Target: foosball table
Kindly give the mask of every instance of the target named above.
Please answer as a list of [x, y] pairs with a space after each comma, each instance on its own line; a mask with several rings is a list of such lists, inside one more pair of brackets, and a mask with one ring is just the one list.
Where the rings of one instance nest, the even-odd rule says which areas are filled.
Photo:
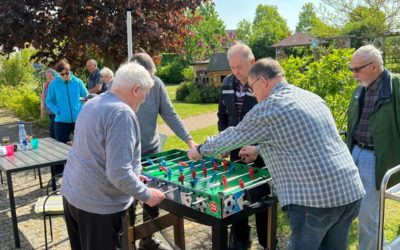
[[151, 155], [142, 158], [143, 174], [151, 180], [149, 186], [162, 190], [167, 198], [158, 206], [178, 216], [192, 220], [212, 227], [212, 249], [227, 249], [227, 226], [255, 212], [253, 208], [261, 203], [268, 204], [264, 208], [268, 219], [265, 223], [268, 236], [267, 249], [275, 249], [276, 243], [276, 198], [272, 190], [272, 177], [266, 168], [258, 168], [235, 162], [208, 157], [204, 157], [202, 161], [194, 162], [187, 157], [187, 152], [175, 149]]

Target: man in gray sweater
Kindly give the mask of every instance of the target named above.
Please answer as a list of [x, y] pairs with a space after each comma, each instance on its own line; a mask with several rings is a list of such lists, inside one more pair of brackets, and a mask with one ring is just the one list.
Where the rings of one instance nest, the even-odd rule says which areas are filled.
[[[144, 104], [140, 108], [137, 114], [141, 132], [141, 138], [142, 156], [153, 154], [161, 151], [160, 139], [156, 129], [157, 123], [157, 118], [159, 114], [166, 123], [174, 132], [179, 138], [187, 143], [189, 149], [198, 145], [192, 138], [184, 126], [181, 120], [175, 111], [169, 98], [164, 84], [161, 79], [156, 76], [155, 77], [156, 67], [151, 57], [147, 53], [142, 52], [133, 54], [131, 60], [132, 62], [136, 62], [143, 66], [147, 69], [154, 81], [154, 85], [147, 96]], [[145, 238], [140, 241], [139, 246], [140, 249], [156, 249], [161, 250], [167, 248], [162, 245], [160, 241], [151, 236]], [[143, 219], [146, 221], [159, 215], [159, 207], [150, 207], [144, 203], [144, 208]]]
[[150, 89], [153, 85], [153, 81], [148, 73], [142, 66], [135, 63], [129, 63], [120, 67], [116, 73], [112, 90], [94, 98], [86, 103], [77, 119], [76, 124], [74, 143], [65, 168], [61, 192], [63, 197], [65, 216], [70, 242], [72, 249], [115, 249], [121, 246], [122, 224], [124, 212], [132, 203], [134, 198], [142, 201], [151, 206], [158, 204], [165, 198], [164, 194], [156, 189], [149, 188], [142, 182], [145, 178], [140, 176], [141, 166], [140, 160], [141, 152], [140, 128], [135, 113], [143, 102]]

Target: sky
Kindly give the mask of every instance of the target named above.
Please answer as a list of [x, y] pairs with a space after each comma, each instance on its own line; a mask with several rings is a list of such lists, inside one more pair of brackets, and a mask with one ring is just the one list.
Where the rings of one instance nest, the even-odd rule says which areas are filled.
[[216, 4], [216, 10], [221, 18], [224, 22], [227, 29], [236, 29], [237, 25], [240, 20], [245, 19], [252, 22], [254, 18], [257, 5], [262, 4], [274, 5], [278, 7], [278, 10], [280, 14], [286, 21], [291, 31], [294, 31], [298, 21], [298, 15], [303, 5], [308, 2], [312, 2], [317, 9], [319, 5], [320, 0], [215, 0]]

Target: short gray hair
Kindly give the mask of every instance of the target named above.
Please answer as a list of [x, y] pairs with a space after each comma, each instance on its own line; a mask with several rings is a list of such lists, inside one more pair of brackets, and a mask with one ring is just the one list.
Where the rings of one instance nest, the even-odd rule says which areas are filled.
[[136, 86], [140, 86], [143, 89], [149, 89], [155, 84], [149, 73], [144, 67], [137, 63], [130, 62], [120, 66], [115, 75], [112, 88], [116, 88], [116, 87], [125, 89], [129, 89]]
[[250, 69], [248, 75], [252, 77], [255, 77], [262, 76], [267, 79], [271, 79], [274, 78], [278, 76], [284, 76], [284, 71], [279, 62], [271, 58], [265, 58], [258, 60]]
[[130, 61], [133, 62], [135, 62], [143, 66], [150, 74], [150, 75], [154, 76], [156, 72], [156, 67], [153, 60], [152, 59], [147, 53], [143, 52], [138, 52], [140, 53], [136, 53], [131, 57]]
[[97, 64], [96, 60], [92, 59], [90, 59], [86, 62], [92, 62], [97, 68]]
[[45, 74], [50, 74], [54, 76], [56, 75], [56, 71], [54, 69], [50, 68], [48, 68], [45, 72]]
[[373, 62], [378, 64], [379, 65], [381, 70], [383, 70], [383, 63], [382, 52], [374, 46], [372, 45], [366, 45], [359, 48], [354, 52], [353, 57], [356, 56], [360, 56], [365, 63]]
[[101, 72], [99, 72], [102, 77], [105, 76], [110, 76], [112, 79], [114, 76], [114, 74], [112, 70], [107, 67], [103, 67], [100, 71]]
[[239, 53], [243, 56], [243, 58], [249, 61], [250, 61], [253, 59], [255, 59], [254, 55], [250, 47], [243, 43], [237, 41], [228, 49], [227, 56], [228, 60], [234, 55], [235, 55]]

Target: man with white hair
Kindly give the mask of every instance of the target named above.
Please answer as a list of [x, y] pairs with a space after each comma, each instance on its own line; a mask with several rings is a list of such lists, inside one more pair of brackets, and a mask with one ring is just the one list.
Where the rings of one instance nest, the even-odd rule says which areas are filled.
[[[372, 45], [367, 45], [359, 48], [353, 55], [350, 64], [350, 69], [359, 86], [354, 92], [349, 105], [348, 114], [348, 130], [347, 143], [361, 176], [364, 187], [367, 193], [362, 200], [359, 216], [359, 249], [367, 250], [370, 249], [377, 249], [379, 214], [379, 203], [380, 197], [379, 190], [382, 179], [387, 170], [394, 167], [400, 163], [400, 86], [400, 79], [398, 75], [393, 74], [384, 68], [381, 52]], [[400, 182], [400, 175], [395, 175], [391, 180], [390, 185]]]
[[102, 85], [100, 72], [97, 66], [97, 62], [93, 59], [89, 59], [86, 63], [86, 67], [89, 73], [89, 76], [87, 82], [87, 88], [90, 94], [100, 94], [102, 91]]
[[114, 249], [121, 248], [121, 243], [124, 211], [132, 204], [134, 198], [142, 201], [151, 206], [157, 205], [164, 199], [164, 195], [161, 191], [147, 187], [142, 181], [147, 178], [140, 176], [141, 167], [140, 134], [139, 125], [135, 114], [153, 85], [153, 81], [146, 69], [135, 63], [128, 63], [121, 66], [116, 73], [113, 86], [111, 90], [88, 101], [82, 109], [76, 123], [74, 143], [65, 168], [61, 192], [63, 197], [65, 216], [70, 242], [72, 249]]

